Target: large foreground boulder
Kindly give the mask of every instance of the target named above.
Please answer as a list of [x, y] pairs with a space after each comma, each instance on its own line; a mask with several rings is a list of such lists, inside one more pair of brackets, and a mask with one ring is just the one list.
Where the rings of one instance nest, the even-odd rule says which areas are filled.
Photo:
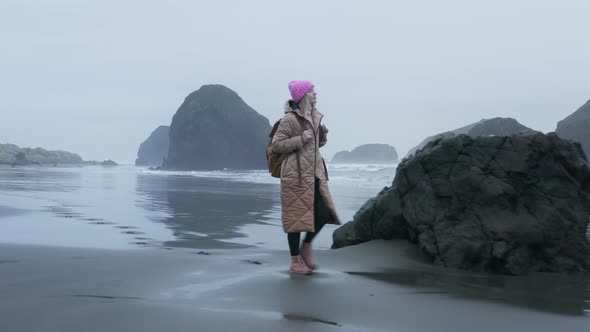
[[395, 148], [386, 144], [364, 144], [350, 151], [341, 151], [335, 154], [331, 161], [333, 163], [367, 164], [395, 164], [398, 160], [398, 155]]
[[393, 184], [363, 206], [351, 221], [335, 231], [333, 248], [356, 244], [375, 239], [404, 238], [414, 242], [437, 264], [447, 267], [478, 271], [520, 274], [537, 271], [558, 272], [588, 271], [590, 267], [590, 247], [586, 233], [590, 216], [590, 169], [579, 144], [564, 140], [554, 134], [532, 133], [502, 137], [473, 137], [462, 135], [432, 141], [412, 158], [406, 159], [399, 165]]
[[558, 121], [556, 132], [560, 137], [569, 139], [580, 142], [585, 152], [586, 156], [590, 157], [590, 100], [589, 100], [575, 112], [559, 122]]
[[170, 128], [170, 140], [168, 156], [164, 164], [165, 169], [201, 170], [224, 169], [267, 169], [265, 151], [271, 127], [267, 118], [261, 115], [245, 103], [237, 93], [222, 85], [205, 85], [187, 97], [174, 116]]

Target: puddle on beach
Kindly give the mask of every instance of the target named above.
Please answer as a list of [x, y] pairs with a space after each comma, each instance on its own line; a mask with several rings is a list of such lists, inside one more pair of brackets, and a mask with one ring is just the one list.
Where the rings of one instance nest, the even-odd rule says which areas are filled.
[[590, 274], [580, 274], [564, 275], [545, 273], [539, 273], [527, 276], [512, 276], [477, 274], [454, 270], [439, 270], [425, 271], [392, 269], [379, 272], [346, 272], [349, 274], [368, 278], [389, 283], [417, 288], [416, 294], [445, 294], [452, 297], [456, 297], [499, 302], [547, 312], [569, 315], [582, 315], [590, 316]]
[[257, 317], [261, 319], [282, 319], [293, 322], [312, 323], [316, 323], [328, 325], [336, 327], [342, 327], [343, 325], [337, 322], [332, 321], [312, 316], [299, 314], [288, 314], [277, 312], [272, 311], [256, 310], [235, 310], [224, 308], [200, 308], [203, 310], [214, 312], [225, 313], [244, 314]]
[[294, 314], [285, 314], [284, 313], [283, 318], [290, 321], [296, 321], [305, 322], [318, 323], [341, 327], [340, 323], [325, 320], [309, 316], [298, 315]]
[[135, 297], [118, 296], [104, 295], [84, 294], [73, 294], [72, 297], [83, 298], [93, 299], [102, 300], [141, 300], [141, 298]]

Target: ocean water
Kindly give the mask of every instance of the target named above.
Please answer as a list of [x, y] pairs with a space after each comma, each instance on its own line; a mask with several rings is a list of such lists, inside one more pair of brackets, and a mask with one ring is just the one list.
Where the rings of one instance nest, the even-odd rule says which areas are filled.
[[[14, 168], [0, 165], [0, 243], [10, 243], [80, 247], [128, 249], [149, 247], [168, 248], [180, 247], [195, 248], [240, 248], [253, 246], [276, 249], [287, 249], [286, 236], [281, 228], [280, 209], [279, 180], [271, 177], [265, 170], [241, 171], [230, 170], [206, 172], [192, 171], [183, 172], [155, 171], [129, 165], [114, 167], [91, 166], [83, 167], [55, 167], [35, 166]], [[331, 191], [342, 221], [351, 220], [353, 215], [366, 201], [392, 182], [396, 165], [330, 165], [329, 170]], [[317, 249], [328, 249], [331, 245], [331, 235], [336, 226], [328, 225], [316, 239]]]

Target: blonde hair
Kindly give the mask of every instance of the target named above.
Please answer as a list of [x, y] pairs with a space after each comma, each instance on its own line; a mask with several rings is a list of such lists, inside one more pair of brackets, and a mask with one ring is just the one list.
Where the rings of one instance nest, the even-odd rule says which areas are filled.
[[308, 94], [306, 94], [299, 102], [298, 104], [300, 109], [305, 113], [310, 113], [315, 110], [315, 107], [311, 102], [310, 98]]

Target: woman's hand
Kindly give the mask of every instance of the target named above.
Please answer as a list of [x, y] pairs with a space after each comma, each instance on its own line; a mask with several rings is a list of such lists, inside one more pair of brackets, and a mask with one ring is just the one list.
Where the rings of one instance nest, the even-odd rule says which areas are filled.
[[302, 138], [303, 144], [305, 144], [309, 142], [313, 139], [313, 134], [312, 130], [305, 130], [301, 136]]

